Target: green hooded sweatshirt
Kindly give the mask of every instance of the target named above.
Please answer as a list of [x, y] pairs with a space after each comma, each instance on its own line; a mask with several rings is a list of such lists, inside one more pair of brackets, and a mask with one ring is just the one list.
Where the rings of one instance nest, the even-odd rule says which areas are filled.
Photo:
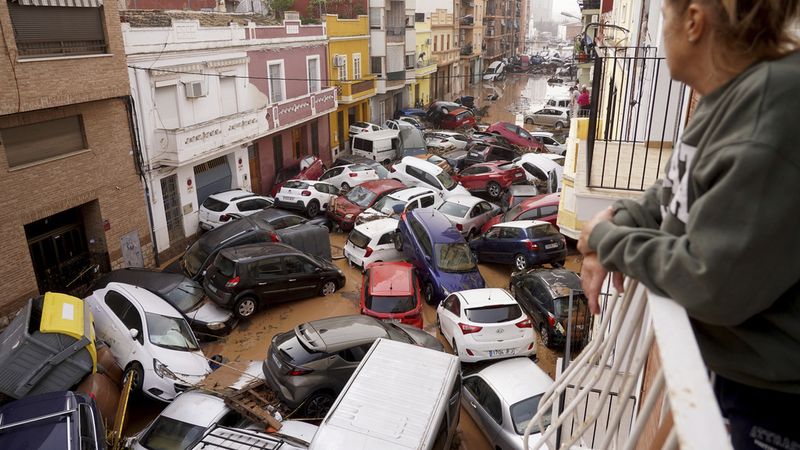
[[613, 219], [596, 225], [588, 242], [606, 268], [637, 279], [654, 292], [671, 298], [686, 309], [707, 367], [724, 377], [750, 386], [800, 394], [800, 51], [778, 60], [758, 63], [700, 100], [696, 110], [674, 150], [663, 179], [650, 187], [639, 201], [623, 200], [615, 203]]

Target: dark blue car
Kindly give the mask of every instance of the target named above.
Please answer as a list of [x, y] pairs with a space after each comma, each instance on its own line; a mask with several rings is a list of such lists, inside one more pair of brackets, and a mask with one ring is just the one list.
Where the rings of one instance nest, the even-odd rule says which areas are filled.
[[563, 266], [567, 253], [566, 240], [553, 225], [547, 222], [531, 220], [523, 220], [498, 223], [490, 228], [486, 233], [470, 242], [470, 246], [475, 257], [483, 262], [493, 262], [507, 264], [513, 264], [517, 270], [524, 270], [529, 267], [548, 263], [554, 266]]
[[460, 233], [440, 211], [434, 209], [424, 208], [409, 211], [401, 215], [394, 241], [395, 248], [402, 253], [415, 266], [423, 287], [423, 295], [427, 303], [436, 304], [452, 292], [485, 287], [485, 282], [478, 269], [470, 248]]

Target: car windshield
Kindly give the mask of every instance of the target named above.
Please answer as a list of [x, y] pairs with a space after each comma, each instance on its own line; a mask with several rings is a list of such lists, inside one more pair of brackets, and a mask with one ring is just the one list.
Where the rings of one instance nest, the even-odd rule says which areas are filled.
[[384, 196], [375, 203], [372, 208], [384, 214], [391, 215], [396, 213], [396, 207], [401, 211], [405, 208], [407, 202], [400, 200], [396, 199], [390, 196]]
[[384, 326], [391, 340], [413, 344], [417, 343], [411, 337], [408, 333], [406, 333], [403, 329], [392, 323], [383, 323]]
[[369, 123], [363, 122], [356, 122], [352, 124], [352, 126], [360, 128], [367, 128], [371, 125]]
[[551, 237], [559, 234], [558, 230], [551, 224], [547, 223], [548, 224], [537, 225], [527, 228], [527, 235], [532, 239], [536, 239], [540, 238]]
[[441, 171], [436, 177], [442, 184], [445, 189], [449, 190], [453, 190], [458, 184], [451, 178], [451, 176], [444, 171]]
[[561, 297], [554, 300], [554, 312], [557, 317], [562, 318], [566, 318], [571, 315], [574, 318], [581, 314], [585, 314], [588, 302], [585, 296], [581, 294], [573, 296], [572, 310], [570, 315], [569, 301], [569, 297]]
[[523, 205], [519, 204], [512, 208], [507, 211], [503, 216], [503, 218], [501, 222], [511, 221], [519, 215], [522, 211], [522, 206]]
[[203, 202], [202, 207], [211, 211], [218, 212], [224, 211], [229, 205], [226, 203], [211, 197], [209, 197]]
[[[543, 394], [540, 394], [521, 401], [515, 404], [510, 407], [510, 412], [514, 428], [517, 434], [522, 435], [529, 422], [534, 416], [538, 410], [538, 406]], [[549, 411], [542, 416], [542, 421], [545, 428], [549, 426], [551, 421], [551, 412]], [[531, 434], [542, 432], [538, 423], [532, 427]]]
[[465, 217], [469, 210], [469, 207], [452, 202], [447, 201], [441, 205], [438, 209], [444, 214], [456, 217]]
[[355, 246], [362, 249], [366, 248], [370, 241], [370, 238], [366, 235], [355, 229], [351, 231], [351, 232], [348, 238], [349, 241]]
[[188, 249], [184, 257], [184, 266], [191, 277], [197, 274], [208, 257], [210, 251], [202, 244], [203, 240], [201, 239], [192, 244]]
[[178, 284], [175, 288], [164, 294], [164, 295], [169, 302], [184, 313], [192, 310], [203, 300], [204, 294], [202, 286], [196, 282], [187, 280]]
[[438, 267], [445, 272], [469, 272], [477, 269], [476, 264], [469, 247], [467, 243], [454, 243], [452, 244], [436, 244], [435, 251], [437, 258]]
[[506, 304], [502, 305], [495, 305], [476, 308], [466, 309], [465, 314], [468, 320], [475, 323], [480, 323], [489, 324], [507, 322], [520, 318], [522, 314], [520, 307], [516, 304]]
[[367, 294], [365, 297], [365, 307], [377, 313], [395, 313], [406, 312], [414, 309], [416, 305], [415, 300], [413, 296], [374, 296]]
[[202, 437], [205, 431], [204, 427], [176, 420], [162, 415], [158, 416], [139, 444], [148, 449], [153, 450], [183, 450], [192, 448]]
[[188, 324], [183, 318], [169, 317], [153, 313], [147, 312], [145, 314], [150, 342], [157, 346], [174, 350], [185, 351], [192, 351], [200, 349], [190, 328]]
[[362, 208], [366, 208], [370, 205], [377, 195], [376, 193], [369, 190], [359, 185], [349, 191], [346, 195], [346, 199]]

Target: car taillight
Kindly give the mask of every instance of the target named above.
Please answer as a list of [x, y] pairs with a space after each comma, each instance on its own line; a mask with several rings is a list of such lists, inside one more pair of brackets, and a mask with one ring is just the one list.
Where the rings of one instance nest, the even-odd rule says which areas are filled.
[[270, 240], [273, 242], [281, 242], [281, 240], [279, 236], [275, 232], [271, 232], [270, 235]]
[[532, 324], [529, 318], [519, 322], [514, 325], [519, 328], [532, 328]]
[[305, 190], [301, 192], [301, 195], [304, 196], [310, 196], [312, 192]]
[[391, 166], [389, 169], [390, 172], [392, 173], [396, 172], [396, 170], [394, 166]]
[[364, 257], [368, 257], [372, 254], [373, 250], [371, 247], [367, 246], [366, 248]]
[[553, 316], [549, 315], [548, 315], [547, 319], [549, 324], [551, 327], [555, 326], [555, 320]]
[[455, 225], [457, 230], [459, 231], [463, 231], [463, 225], [459, 223]]
[[240, 278], [239, 276], [235, 276], [228, 281], [225, 286], [228, 288], [236, 287], [239, 283], [240, 282]]
[[538, 244], [534, 242], [530, 241], [526, 241], [526, 246], [529, 251], [538, 251], [539, 249]]
[[231, 219], [231, 217], [230, 216], [226, 214], [222, 214], [219, 218], [219, 221], [224, 222], [225, 222]]
[[353, 178], [358, 177], [358, 174], [354, 172], [350, 172], [352, 173], [349, 173], [349, 177]]
[[464, 335], [465, 335], [481, 331], [483, 327], [479, 326], [471, 325], [460, 323], [458, 325]]
[[310, 369], [298, 368], [293, 368], [293, 369], [289, 371], [287, 375], [290, 376], [299, 376], [308, 374], [314, 371]]

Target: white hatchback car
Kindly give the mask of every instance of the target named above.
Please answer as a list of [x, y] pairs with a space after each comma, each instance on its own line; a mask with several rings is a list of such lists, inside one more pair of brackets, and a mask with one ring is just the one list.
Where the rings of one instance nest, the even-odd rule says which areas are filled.
[[127, 284], [112, 282], [102, 289], [96, 290], [84, 300], [90, 305], [94, 317], [97, 336], [108, 343], [110, 350], [119, 366], [124, 368], [125, 374], [134, 376], [133, 390], [142, 392], [156, 399], [169, 402], [179, 393], [202, 381], [211, 369], [189, 325], [181, 312], [160, 297], [143, 288]]
[[357, 217], [356, 223], [364, 223], [379, 218], [399, 216], [403, 212], [417, 208], [437, 208], [443, 201], [440, 194], [429, 188], [421, 187], [410, 187], [393, 192], [383, 197]]
[[538, 182], [547, 184], [549, 192], [560, 192], [563, 184], [563, 175], [564, 167], [552, 158], [544, 154], [530, 153], [526, 153], [513, 161], [514, 165], [522, 168], [525, 172], [526, 178], [529, 182], [534, 184]]
[[308, 218], [315, 218], [320, 212], [326, 210], [331, 200], [340, 194], [339, 189], [335, 186], [325, 182], [310, 180], [289, 180], [282, 185], [276, 196], [274, 205], [280, 208], [304, 211]]
[[364, 270], [370, 263], [381, 261], [387, 262], [392, 261], [400, 261], [404, 259], [403, 255], [394, 248], [393, 237], [398, 225], [398, 220], [390, 218], [383, 218], [356, 225], [350, 234], [344, 248], [344, 255], [350, 264], [357, 266]]
[[429, 147], [440, 149], [444, 151], [451, 148], [458, 149], [465, 149], [470, 140], [465, 134], [456, 131], [446, 130], [425, 131], [425, 139]]
[[260, 196], [251, 192], [236, 189], [217, 193], [211, 195], [204, 201], [199, 209], [199, 217], [200, 227], [205, 230], [210, 230], [226, 223], [238, 216], [245, 216], [253, 214], [273, 205], [274, 201], [271, 197]]
[[497, 288], [485, 288], [460, 291], [451, 294], [437, 307], [437, 318], [440, 332], [462, 362], [475, 362], [483, 360], [507, 358], [517, 356], [532, 356], [536, 353], [532, 324], [517, 302], [506, 290]]
[[393, 165], [390, 174], [390, 178], [397, 180], [409, 187], [416, 186], [429, 188], [440, 194], [445, 199], [457, 195], [470, 195], [469, 191], [456, 181], [443, 169], [437, 165], [427, 161], [411, 156], [407, 156], [397, 163]]
[[349, 139], [352, 140], [352, 137], [356, 135], [361, 133], [366, 132], [378, 131], [382, 129], [379, 125], [367, 122], [355, 122], [349, 126]]
[[558, 141], [553, 137], [553, 133], [549, 132], [539, 131], [531, 131], [530, 134], [537, 140], [543, 144], [549, 151], [551, 153], [559, 155], [565, 155], [566, 151], [566, 144]]
[[346, 190], [352, 187], [360, 184], [364, 182], [380, 179], [379, 174], [371, 167], [361, 164], [351, 164], [347, 165], [337, 166], [326, 171], [320, 176], [319, 181], [323, 181]]
[[480, 198], [473, 196], [451, 196], [436, 209], [444, 214], [462, 235], [468, 240], [480, 234], [480, 230], [487, 221], [496, 215], [500, 208]]

